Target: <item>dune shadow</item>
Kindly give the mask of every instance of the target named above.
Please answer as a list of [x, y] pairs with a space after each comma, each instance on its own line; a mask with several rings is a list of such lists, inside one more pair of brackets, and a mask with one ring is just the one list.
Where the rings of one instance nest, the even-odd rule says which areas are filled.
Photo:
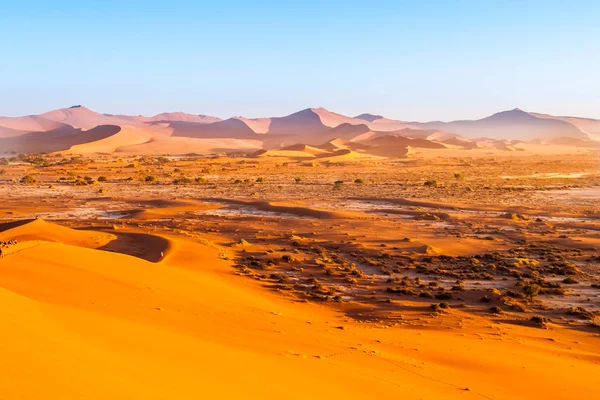
[[110, 233], [118, 237], [98, 249], [101, 250], [125, 254], [146, 260], [154, 263], [161, 261], [167, 254], [170, 248], [170, 243], [167, 239], [154, 235], [139, 233], [117, 232], [111, 231]]
[[25, 225], [34, 221], [34, 219], [27, 219], [25, 220], [21, 220], [8, 222], [4, 223], [0, 223], [0, 232], [2, 232], [21, 226]]

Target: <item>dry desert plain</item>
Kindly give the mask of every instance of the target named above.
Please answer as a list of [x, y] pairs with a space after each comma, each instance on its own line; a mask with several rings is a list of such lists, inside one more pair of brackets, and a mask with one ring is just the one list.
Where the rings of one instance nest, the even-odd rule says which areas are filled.
[[115, 154], [76, 156], [57, 154], [18, 158], [0, 168], [0, 240], [18, 242], [4, 247], [0, 265], [0, 399], [123, 399], [272, 398], [299, 399], [600, 399], [600, 173], [597, 152], [465, 151], [439, 153], [433, 150], [400, 159], [334, 157], [317, 161], [297, 154], [245, 157], [167, 157]]

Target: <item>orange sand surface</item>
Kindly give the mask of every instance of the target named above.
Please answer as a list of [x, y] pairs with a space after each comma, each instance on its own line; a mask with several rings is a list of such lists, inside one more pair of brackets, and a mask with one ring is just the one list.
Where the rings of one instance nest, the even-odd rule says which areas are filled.
[[[358, 322], [320, 304], [297, 302], [279, 295], [255, 282], [236, 275], [217, 237], [185, 235], [172, 231], [145, 231], [128, 228], [127, 235], [140, 235], [141, 241], [164, 253], [158, 263], [114, 251], [127, 250], [119, 244], [120, 231], [75, 230], [39, 220], [27, 223], [0, 226], [0, 240], [17, 238], [19, 243], [6, 249], [0, 261], [0, 344], [0, 399], [196, 399], [200, 398], [367, 399], [600, 399], [600, 386], [594, 384], [600, 372], [600, 348], [598, 335], [553, 326], [547, 330], [498, 323], [454, 309], [446, 322], [434, 327], [412, 327]], [[112, 242], [111, 252], [101, 249]]]

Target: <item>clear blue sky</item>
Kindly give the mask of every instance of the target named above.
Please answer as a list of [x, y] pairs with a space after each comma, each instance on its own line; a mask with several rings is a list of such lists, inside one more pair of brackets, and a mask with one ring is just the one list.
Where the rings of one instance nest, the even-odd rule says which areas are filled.
[[38, 113], [79, 103], [100, 112], [150, 115], [169, 110], [220, 116], [243, 115], [252, 117], [284, 115], [304, 108], [321, 106], [347, 115], [370, 112], [405, 120], [476, 118], [515, 107], [533, 111], [600, 118], [600, 1], [511, 1], [400, 1], [312, 1], [151, 1], [0, 1], [0, 115], [10, 116]]

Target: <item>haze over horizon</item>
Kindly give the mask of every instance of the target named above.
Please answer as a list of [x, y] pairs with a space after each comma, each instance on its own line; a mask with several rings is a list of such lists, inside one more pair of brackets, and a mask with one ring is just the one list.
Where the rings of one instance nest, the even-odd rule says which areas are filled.
[[503, 2], [433, 2], [417, 5], [399, 1], [293, 2], [199, 2], [177, 1], [165, 5], [158, 2], [53, 2], [32, 1], [26, 5], [4, 4], [0, 21], [0, 43], [7, 61], [0, 64], [0, 116], [32, 115], [78, 104], [103, 113], [147, 115], [176, 111], [227, 118], [235, 114], [250, 117], [283, 116], [308, 107], [319, 107], [352, 116], [367, 112], [405, 121], [476, 119], [516, 107], [535, 112], [600, 119], [600, 83], [596, 71], [600, 69], [599, 30], [596, 22], [600, 7], [595, 1], [579, 1], [564, 5], [557, 1]]

